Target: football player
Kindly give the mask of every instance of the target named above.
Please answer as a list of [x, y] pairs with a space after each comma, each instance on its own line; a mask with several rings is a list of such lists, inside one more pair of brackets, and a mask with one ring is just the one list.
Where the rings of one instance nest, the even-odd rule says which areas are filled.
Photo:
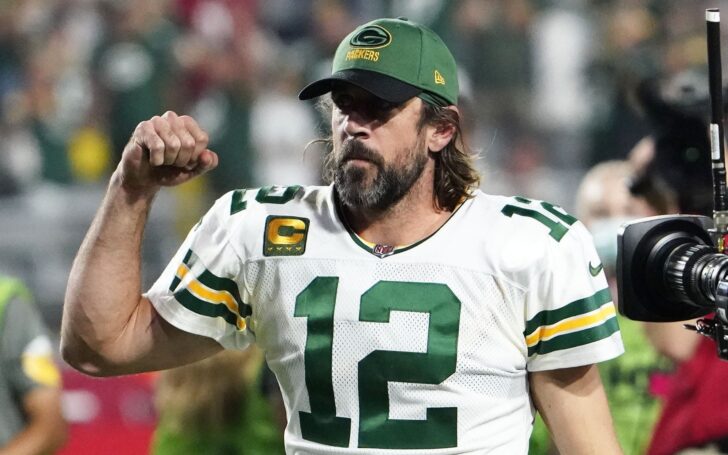
[[332, 74], [303, 88], [300, 99], [325, 98], [331, 106], [332, 150], [327, 160], [331, 186], [279, 186], [234, 190], [220, 198], [190, 233], [154, 286], [142, 295], [140, 280], [140, 242], [153, 198], [161, 187], [181, 184], [218, 166], [217, 154], [207, 148], [208, 136], [192, 118], [169, 112], [139, 124], [126, 147], [98, 213], [77, 256], [69, 279], [62, 329], [62, 349], [66, 360], [81, 371], [101, 376], [162, 369], [193, 362], [225, 349], [240, 349], [257, 342], [281, 385], [288, 417], [285, 440], [288, 453], [397, 454], [526, 453], [536, 408], [541, 413], [562, 453], [620, 453], [595, 363], [620, 355], [623, 349], [613, 306], [600, 261], [584, 225], [557, 206], [543, 201], [487, 195], [477, 189], [479, 178], [460, 132], [456, 63], [449, 50], [434, 31], [405, 19], [378, 19], [360, 26], [342, 41], [334, 57]]

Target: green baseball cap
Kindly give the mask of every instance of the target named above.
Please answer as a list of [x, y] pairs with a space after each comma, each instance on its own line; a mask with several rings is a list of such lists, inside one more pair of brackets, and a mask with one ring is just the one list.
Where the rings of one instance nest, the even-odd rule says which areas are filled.
[[331, 91], [333, 84], [338, 81], [348, 82], [361, 88], [384, 100], [399, 104], [417, 95], [444, 105], [457, 104], [459, 90], [456, 63], [448, 48], [437, 34], [427, 27], [404, 18], [388, 19], [374, 20], [358, 27], [340, 43], [334, 57], [331, 76], [310, 83], [299, 94], [299, 99], [306, 100], [320, 96]]

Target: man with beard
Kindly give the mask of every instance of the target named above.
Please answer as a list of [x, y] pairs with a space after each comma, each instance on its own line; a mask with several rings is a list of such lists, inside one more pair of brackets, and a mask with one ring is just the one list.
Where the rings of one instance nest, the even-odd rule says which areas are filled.
[[192, 118], [170, 112], [141, 123], [130, 138], [101, 207], [78, 254], [69, 279], [62, 329], [62, 350], [66, 360], [82, 372], [102, 376], [168, 368], [208, 357], [223, 349], [243, 349], [253, 341], [264, 349], [267, 361], [282, 387], [288, 420], [285, 436], [287, 453], [453, 454], [458, 453], [526, 453], [536, 407], [541, 412], [561, 453], [620, 453], [595, 363], [620, 355], [623, 349], [602, 266], [584, 226], [557, 206], [542, 201], [487, 195], [477, 189], [478, 177], [459, 128], [457, 70], [450, 51], [433, 31], [405, 19], [380, 19], [360, 26], [342, 41], [335, 55], [332, 74], [303, 88], [301, 100], [324, 96], [331, 109], [332, 149], [326, 169], [334, 184], [324, 187], [272, 187], [233, 191], [219, 199], [189, 235], [156, 283], [145, 294], [140, 294], [140, 241], [153, 197], [162, 186], [178, 185], [217, 166], [217, 155], [207, 148], [207, 136]]

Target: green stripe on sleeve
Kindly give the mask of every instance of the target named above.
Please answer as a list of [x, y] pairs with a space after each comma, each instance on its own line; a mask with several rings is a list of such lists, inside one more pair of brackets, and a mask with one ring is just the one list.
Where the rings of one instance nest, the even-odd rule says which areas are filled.
[[237, 283], [233, 280], [216, 276], [208, 270], [206, 270], [198, 277], [198, 281], [209, 288], [220, 291], [225, 291], [232, 295], [237, 304], [242, 317], [246, 317], [251, 315], [251, 309], [249, 305], [244, 304], [238, 290]]
[[581, 315], [596, 310], [606, 303], [612, 301], [611, 295], [609, 289], [605, 288], [588, 297], [574, 301], [560, 308], [553, 310], [545, 310], [538, 313], [530, 320], [526, 324], [524, 335], [528, 336], [540, 327], [551, 325], [568, 318]]
[[215, 304], [199, 299], [193, 295], [187, 290], [185, 289], [175, 293], [176, 300], [189, 310], [201, 315], [211, 317], [220, 317], [230, 324], [237, 328], [237, 316], [226, 307], [224, 303]]
[[[181, 281], [181, 279], [176, 273], [170, 285], [169, 289], [172, 293], [175, 290]], [[183, 259], [183, 263], [189, 267], [189, 262], [191, 258], [193, 253], [191, 249], [188, 251]]]
[[595, 342], [608, 337], [619, 330], [616, 316], [613, 316], [600, 325], [583, 330], [557, 336], [548, 340], [541, 341], [528, 349], [528, 355], [529, 357], [535, 354], [544, 355], [556, 351], [567, 349]]
[[[212, 303], [194, 296], [188, 289], [182, 289], [174, 294], [175, 298], [185, 307], [191, 311], [204, 316], [213, 317], [220, 317], [237, 328], [237, 322], [238, 314], [231, 310], [223, 303]], [[234, 280], [217, 276], [205, 268], [197, 279], [200, 283], [209, 288], [216, 291], [223, 291], [227, 292], [232, 296], [236, 303], [238, 308], [239, 316], [245, 318], [252, 315], [252, 307], [248, 304], [244, 303], [240, 295], [237, 284]], [[190, 248], [182, 261], [187, 267], [191, 269], [193, 264], [199, 259]], [[176, 276], [170, 288], [172, 292], [180, 282], [180, 278]]]

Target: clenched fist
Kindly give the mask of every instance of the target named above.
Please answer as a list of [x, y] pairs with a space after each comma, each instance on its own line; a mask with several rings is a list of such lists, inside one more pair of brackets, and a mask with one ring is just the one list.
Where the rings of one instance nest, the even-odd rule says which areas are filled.
[[156, 116], [140, 123], [136, 128], [123, 152], [122, 159], [116, 171], [121, 181], [122, 186], [129, 190], [137, 192], [153, 192], [164, 186], [173, 186], [181, 184], [216, 167], [218, 163], [218, 156], [207, 148], [208, 136], [192, 117], [178, 115], [170, 110], [161, 116]]

